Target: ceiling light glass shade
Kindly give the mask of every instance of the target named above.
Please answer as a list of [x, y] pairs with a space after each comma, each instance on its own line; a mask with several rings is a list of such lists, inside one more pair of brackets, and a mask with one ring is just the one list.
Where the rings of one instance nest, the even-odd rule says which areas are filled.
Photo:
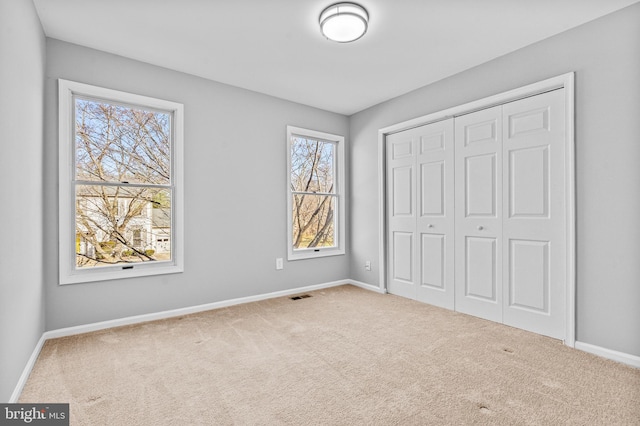
[[343, 43], [355, 41], [363, 36], [367, 30], [369, 17], [367, 11], [360, 5], [353, 3], [338, 3], [328, 7], [321, 13], [319, 21], [322, 34], [327, 38], [334, 41]]

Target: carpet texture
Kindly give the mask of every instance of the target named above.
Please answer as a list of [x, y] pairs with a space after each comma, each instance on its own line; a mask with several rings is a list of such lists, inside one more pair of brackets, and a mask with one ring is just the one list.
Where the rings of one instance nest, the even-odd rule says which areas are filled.
[[71, 425], [467, 425], [471, 424], [538, 425], [640, 425], [640, 370], [569, 348], [556, 340], [391, 295], [381, 295], [348, 285], [308, 293], [313, 297], [291, 300], [289, 296], [174, 318], [51, 340], [46, 342], [20, 398], [20, 402], [70, 402]]

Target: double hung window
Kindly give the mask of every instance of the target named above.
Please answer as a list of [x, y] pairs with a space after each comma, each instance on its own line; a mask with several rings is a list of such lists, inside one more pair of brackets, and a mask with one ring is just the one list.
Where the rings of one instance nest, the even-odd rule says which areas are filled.
[[344, 137], [296, 127], [287, 126], [288, 148], [288, 237], [289, 245], [288, 256], [289, 260], [344, 254], [345, 227], [344, 222], [345, 213], [344, 192]]
[[[59, 79], [59, 114], [60, 136], [59, 156], [60, 212], [60, 283], [64, 284], [178, 272], [182, 271], [182, 132], [183, 108], [181, 104]], [[158, 237], [168, 240], [157, 244]]]

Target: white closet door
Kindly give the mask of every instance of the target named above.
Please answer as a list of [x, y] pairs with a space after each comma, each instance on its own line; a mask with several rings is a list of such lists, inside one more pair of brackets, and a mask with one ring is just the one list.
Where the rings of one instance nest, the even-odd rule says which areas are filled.
[[494, 321], [502, 322], [502, 170], [502, 123], [501, 105], [455, 118], [455, 254], [456, 258], [455, 271], [455, 310]]
[[453, 211], [454, 201], [453, 193], [454, 173], [453, 120], [449, 119], [401, 132], [387, 137], [387, 180], [388, 254], [388, 289], [392, 293], [450, 309], [454, 308], [454, 260], [453, 239], [454, 217]]
[[504, 287], [503, 292], [504, 302], [503, 323], [556, 338], [565, 338], [566, 282], [566, 237], [565, 150], [564, 89], [550, 92], [503, 105], [503, 217]]
[[387, 136], [387, 151], [388, 289], [391, 293], [560, 339], [566, 338], [567, 214], [565, 99], [564, 88]]

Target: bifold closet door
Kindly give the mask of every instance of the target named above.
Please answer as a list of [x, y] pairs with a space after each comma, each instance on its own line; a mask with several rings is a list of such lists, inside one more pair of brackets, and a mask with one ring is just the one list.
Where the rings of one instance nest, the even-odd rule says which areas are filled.
[[504, 299], [503, 320], [505, 324], [561, 339], [565, 338], [567, 260], [566, 221], [567, 197], [564, 180], [566, 152], [564, 90], [560, 89], [503, 105], [503, 250], [505, 267], [503, 273], [503, 295]]
[[458, 117], [455, 121], [456, 177], [456, 225], [456, 263], [455, 306], [458, 311], [557, 338], [565, 338], [566, 286], [566, 248], [565, 137], [564, 91], [560, 89]]
[[388, 290], [392, 293], [560, 339], [565, 338], [567, 261], [567, 228], [566, 157], [564, 88], [545, 93], [390, 135], [386, 139], [387, 233]]
[[449, 119], [390, 135], [387, 139], [387, 170], [388, 264], [388, 288], [391, 293], [400, 295], [450, 309], [454, 309], [454, 265], [453, 234], [454, 220], [453, 207], [454, 173], [453, 120]]

